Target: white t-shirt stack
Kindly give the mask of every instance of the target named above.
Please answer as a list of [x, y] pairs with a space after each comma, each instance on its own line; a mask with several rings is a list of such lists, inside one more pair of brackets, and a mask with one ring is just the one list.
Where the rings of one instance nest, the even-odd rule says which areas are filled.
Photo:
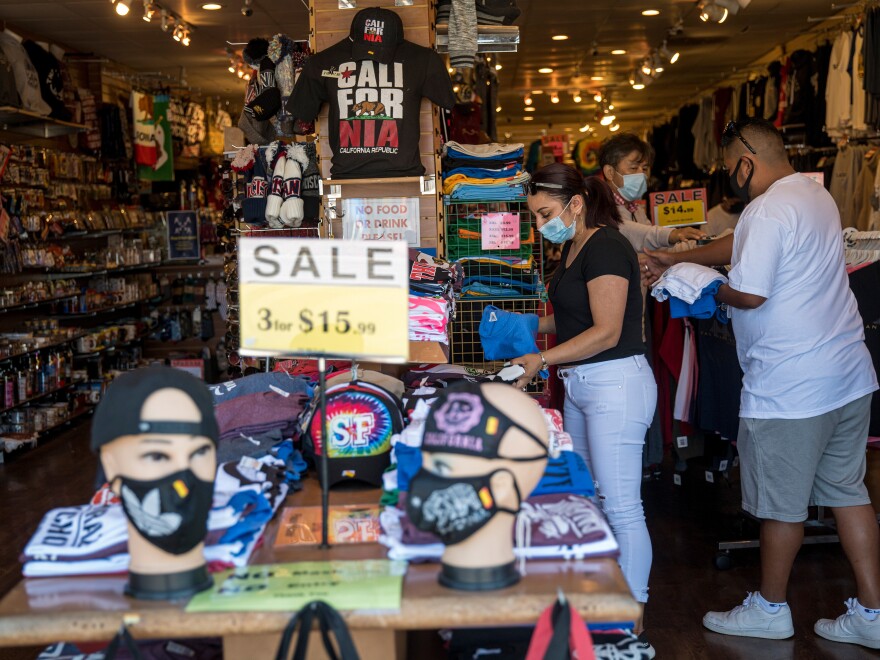
[[731, 309], [740, 363], [744, 373], [740, 416], [748, 418], [802, 419], [817, 416], [838, 408], [878, 389], [876, 376], [864, 339], [863, 323], [847, 279], [843, 244], [837, 205], [823, 186], [798, 173], [775, 182], [766, 192], [747, 205], [736, 228], [729, 284], [733, 289], [768, 299], [754, 310]]

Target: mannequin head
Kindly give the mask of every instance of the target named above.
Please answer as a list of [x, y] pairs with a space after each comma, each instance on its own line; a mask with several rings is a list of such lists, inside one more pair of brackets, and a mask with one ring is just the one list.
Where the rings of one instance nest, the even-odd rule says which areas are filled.
[[447, 547], [442, 558], [440, 583], [450, 587], [470, 590], [497, 589], [514, 583], [520, 578], [514, 566], [513, 527], [521, 503], [534, 489], [543, 475], [548, 453], [548, 433], [540, 408], [525, 394], [509, 385], [490, 383], [445, 391], [433, 406], [426, 423], [422, 449], [422, 469], [412, 480], [407, 504], [410, 517], [419, 528], [437, 533]]
[[129, 591], [137, 597], [162, 599], [186, 596], [211, 585], [205, 566], [203, 551], [216, 469], [216, 447], [218, 432], [210, 394], [201, 381], [181, 371], [163, 367], [153, 367], [124, 373], [110, 385], [95, 414], [92, 431], [92, 449], [99, 452], [101, 464], [112, 489], [121, 499], [128, 521], [130, 563], [129, 572]]

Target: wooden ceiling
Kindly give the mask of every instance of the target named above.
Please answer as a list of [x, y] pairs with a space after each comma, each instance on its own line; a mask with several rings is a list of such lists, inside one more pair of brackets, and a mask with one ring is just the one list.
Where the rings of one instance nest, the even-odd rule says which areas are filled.
[[[766, 55], [769, 51], [814, 27], [806, 17], [832, 14], [831, 0], [756, 0], [721, 24], [701, 22], [695, 0], [516, 0], [523, 13], [517, 21], [521, 32], [519, 52], [495, 55], [492, 62], [500, 64], [499, 139], [531, 140], [543, 131], [574, 133], [587, 122], [595, 126], [593, 93], [602, 90], [609, 95], [622, 129], [634, 129], [665, 113], [671, 113], [683, 103]], [[309, 30], [306, 0], [252, 0], [253, 15], [247, 18], [240, 13], [244, 0], [218, 0], [222, 7], [218, 12], [201, 9], [204, 0], [158, 0], [194, 27], [191, 45], [185, 48], [160, 29], [157, 18], [150, 24], [142, 20], [142, 0], [135, 0], [127, 17], [117, 17], [109, 0], [1, 0], [0, 16], [10, 27], [72, 49], [116, 61], [140, 72], [183, 82], [202, 93], [239, 101], [244, 84], [227, 70], [226, 42], [246, 42], [250, 37], [284, 32], [294, 39], [307, 39]], [[628, 83], [630, 70], [665, 40], [682, 57], [644, 91], [634, 91]], [[526, 92], [545, 92], [533, 95], [535, 112], [524, 113]], [[584, 100], [575, 104], [571, 93], [579, 90]], [[646, 8], [660, 12], [654, 16], [641, 15]], [[559, 104], [550, 103], [551, 93], [558, 92]], [[566, 35], [566, 41], [552, 40], [553, 35]], [[611, 55], [616, 48], [627, 51], [622, 55]], [[667, 33], [678, 25], [680, 29], [671, 37]], [[545, 66], [554, 72], [538, 73]]]

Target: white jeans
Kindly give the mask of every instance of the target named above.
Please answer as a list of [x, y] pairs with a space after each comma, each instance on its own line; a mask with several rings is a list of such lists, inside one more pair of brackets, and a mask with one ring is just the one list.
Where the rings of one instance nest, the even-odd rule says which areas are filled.
[[599, 501], [620, 546], [620, 566], [634, 596], [640, 602], [647, 602], [649, 577], [652, 560], [652, 546], [645, 520], [641, 497], [642, 471], [642, 454], [646, 431], [652, 421], [657, 399], [657, 389], [652, 370], [642, 355], [560, 370], [566, 393], [564, 412], [565, 429], [572, 437], [574, 448], [585, 460], [593, 476]]

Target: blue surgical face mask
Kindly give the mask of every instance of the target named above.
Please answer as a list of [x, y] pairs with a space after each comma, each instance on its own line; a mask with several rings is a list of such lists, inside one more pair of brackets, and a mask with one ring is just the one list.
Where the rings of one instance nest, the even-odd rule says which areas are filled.
[[647, 177], [645, 173], [638, 173], [636, 174], [629, 174], [625, 175], [621, 174], [623, 181], [623, 185], [618, 188], [619, 194], [625, 199], [629, 201], [635, 201], [642, 198], [647, 191]]
[[571, 203], [570, 199], [559, 215], [551, 219], [538, 230], [542, 236], [552, 243], [561, 244], [573, 238], [575, 233], [575, 223], [573, 220], [570, 226], [566, 225], [561, 216]]

